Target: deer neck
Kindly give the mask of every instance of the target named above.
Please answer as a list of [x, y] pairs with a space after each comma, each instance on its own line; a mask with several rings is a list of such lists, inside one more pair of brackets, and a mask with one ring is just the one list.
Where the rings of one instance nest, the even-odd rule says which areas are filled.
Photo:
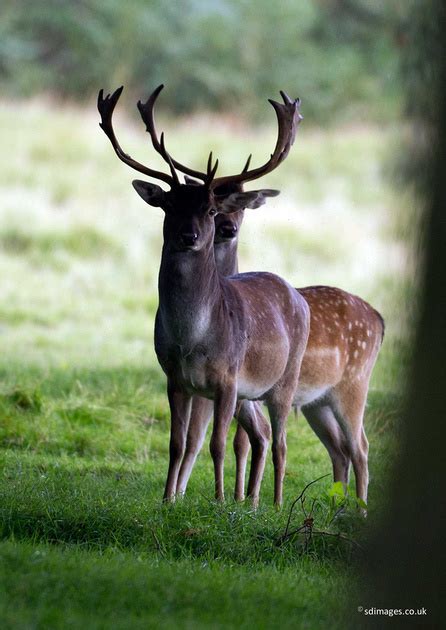
[[238, 246], [238, 239], [235, 238], [229, 241], [215, 244], [214, 248], [216, 265], [219, 273], [223, 276], [231, 276], [238, 273], [238, 258], [237, 254]]
[[169, 344], [174, 344], [189, 349], [206, 338], [213, 321], [215, 322], [214, 313], [218, 310], [222, 295], [218, 270], [216, 266], [213, 244], [198, 251], [178, 252], [172, 251], [164, 244], [162, 255], [158, 286], [159, 290], [159, 304], [158, 315]]

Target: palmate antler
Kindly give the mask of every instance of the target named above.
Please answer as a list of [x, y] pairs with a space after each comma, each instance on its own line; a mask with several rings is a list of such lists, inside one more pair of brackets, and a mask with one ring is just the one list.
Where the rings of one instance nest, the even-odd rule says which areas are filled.
[[249, 170], [251, 154], [240, 174], [214, 178], [219, 164], [217, 159], [213, 166], [212, 151], [209, 155], [206, 172], [196, 170], [182, 164], [170, 156], [165, 147], [164, 140], [164, 134], [158, 139], [154, 118], [154, 105], [164, 85], [160, 85], [154, 90], [145, 103], [138, 101], [137, 106], [150, 137], [154, 148], [168, 164], [171, 172], [170, 176], [164, 173], [149, 168], [139, 163], [124, 152], [121, 148], [114, 133], [112, 125], [112, 117], [115, 106], [124, 88], [118, 88], [114, 93], [103, 98], [103, 89], [98, 94], [98, 108], [102, 121], [100, 125], [109, 138], [116, 153], [121, 160], [139, 172], [166, 182], [172, 187], [180, 184], [175, 168], [187, 175], [203, 181], [204, 185], [213, 190], [219, 187], [234, 184], [240, 184], [257, 179], [272, 171], [286, 158], [295, 139], [297, 128], [303, 117], [300, 113], [300, 99], [291, 99], [285, 92], [280, 91], [284, 103], [269, 100], [275, 110], [278, 122], [278, 137], [274, 151], [269, 160], [263, 165], [255, 169]]

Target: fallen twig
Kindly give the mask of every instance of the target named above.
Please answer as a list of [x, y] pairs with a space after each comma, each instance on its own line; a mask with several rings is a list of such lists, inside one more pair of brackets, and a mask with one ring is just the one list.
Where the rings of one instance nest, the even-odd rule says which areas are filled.
[[[306, 490], [312, 485], [321, 480], [329, 476], [330, 476], [328, 473], [308, 483], [304, 488], [300, 494], [291, 504], [286, 526], [284, 534], [279, 538], [279, 544], [288, 537], [288, 533], [292, 515], [295, 505], [304, 498]], [[305, 515], [305, 509], [304, 512]]]

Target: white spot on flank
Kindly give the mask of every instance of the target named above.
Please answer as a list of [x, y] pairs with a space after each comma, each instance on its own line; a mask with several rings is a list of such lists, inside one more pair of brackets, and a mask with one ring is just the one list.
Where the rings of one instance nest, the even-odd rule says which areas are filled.
[[348, 330], [351, 330], [352, 328], [352, 324], [350, 321], [348, 324]]
[[358, 356], [358, 350], [355, 350], [354, 353], [354, 358], [357, 358]]
[[335, 358], [337, 366], [339, 367], [340, 363], [340, 351], [338, 347], [337, 346], [334, 348], [335, 354]]
[[367, 344], [364, 340], [362, 343], [362, 348], [365, 349], [367, 345]]

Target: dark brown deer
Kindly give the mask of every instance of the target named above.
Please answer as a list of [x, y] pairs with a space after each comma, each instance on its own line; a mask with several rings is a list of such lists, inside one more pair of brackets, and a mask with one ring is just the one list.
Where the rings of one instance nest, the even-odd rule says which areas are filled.
[[[242, 426], [250, 426], [252, 432], [256, 426], [256, 433], [261, 444], [261, 448], [253, 451], [248, 488], [248, 494], [254, 505], [258, 505], [260, 489], [267, 452], [267, 447], [271, 438], [271, 429], [269, 423], [263, 414], [260, 403], [244, 400], [239, 403], [235, 414], [240, 428], [236, 433], [234, 441], [234, 450], [236, 454], [236, 484], [234, 496], [236, 500], [240, 501], [244, 499], [246, 465], [251, 441]], [[176, 491], [177, 495], [184, 495], [196, 458], [202, 447], [213, 412], [213, 402], [205, 398], [193, 396], [191, 415], [187, 438], [186, 448], [179, 473]], [[232, 276], [238, 273], [237, 253], [238, 243], [237, 235], [242, 219], [244, 210], [240, 210], [230, 215], [217, 215], [215, 220], [216, 226], [214, 241], [214, 253], [219, 273], [224, 276]], [[241, 184], [225, 185], [226, 193], [243, 192]], [[192, 185], [198, 185], [197, 181], [185, 175], [186, 182]], [[220, 195], [225, 193], [219, 190]]]
[[[155, 325], [155, 348], [158, 359], [167, 377], [167, 390], [171, 414], [170, 460], [164, 498], [171, 501], [176, 493], [179, 470], [184, 453], [193, 396], [197, 395], [214, 400], [214, 422], [210, 446], [214, 465], [216, 499], [224, 499], [223, 472], [227, 432], [238, 400], [264, 400], [269, 410], [272, 425], [276, 504], [281, 504], [286, 452], [285, 425], [297, 384], [301, 363], [309, 332], [309, 310], [306, 301], [284, 280], [271, 273], [246, 273], [227, 278], [219, 275], [214, 256], [215, 214], [229, 215], [243, 208], [257, 208], [278, 191], [224, 192], [225, 187], [256, 179], [274, 170], [287, 155], [293, 142], [299, 120], [299, 103], [282, 94], [283, 104], [271, 101], [277, 115], [279, 131], [275, 149], [269, 160], [261, 167], [249, 170], [249, 159], [240, 175], [215, 178], [218, 163], [213, 166], [210, 154], [206, 174], [187, 168], [172, 158], [166, 150], [163, 135], [158, 141], [153, 116], [153, 106], [162, 86], [144, 104], [139, 101], [138, 106], [155, 148], [169, 166], [170, 174], [157, 171], [141, 164], [122, 151], [113, 130], [112, 115], [122, 88], [104, 98], [101, 90], [98, 97], [98, 107], [102, 120], [100, 125], [110, 140], [118, 157], [134, 169], [168, 184], [170, 189], [165, 191], [157, 185], [139, 180], [133, 182], [136, 191], [149, 205], [161, 207], [165, 213], [163, 232], [164, 241], [159, 276], [159, 304]], [[255, 453], [260, 453], [259, 462], [264, 461], [265, 444], [255, 424], [244, 423]], [[203, 181], [199, 186], [179, 183], [176, 168]]]
[[[301, 368], [298, 387], [294, 397], [294, 405], [299, 406], [313, 429], [327, 449], [332, 461], [334, 480], [347, 483], [351, 461], [355, 472], [357, 496], [366, 502], [368, 481], [368, 444], [363, 425], [363, 418], [370, 376], [384, 335], [384, 322], [378, 312], [360, 298], [334, 287], [316, 286], [297, 289], [310, 305], [310, 333]], [[219, 215], [215, 218], [216, 228], [214, 244], [217, 265], [222, 273], [229, 275], [238, 272], [237, 253], [238, 236], [244, 213], [240, 211], [229, 216]], [[177, 491], [181, 494], [185, 492], [194, 461], [203, 443], [211, 411], [203, 405], [198, 404], [193, 410], [188, 432], [187, 446], [180, 473]], [[239, 421], [234, 441], [234, 448], [237, 462], [235, 496], [236, 500], [244, 499], [244, 480], [249, 444], [246, 433]], [[257, 423], [266, 440], [269, 427], [262, 413], [260, 404], [247, 402], [239, 412], [251, 419], [243, 422]], [[258, 497], [249, 483], [248, 494], [256, 503]]]

